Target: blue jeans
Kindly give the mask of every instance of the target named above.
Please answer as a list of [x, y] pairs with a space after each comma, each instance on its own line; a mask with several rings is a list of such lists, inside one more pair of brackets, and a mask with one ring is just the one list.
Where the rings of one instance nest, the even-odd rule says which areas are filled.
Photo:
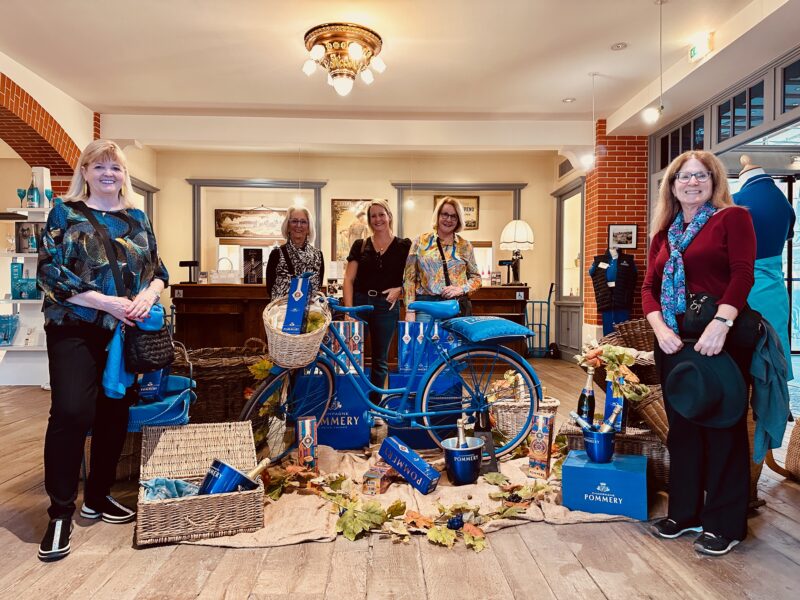
[[[357, 306], [370, 305], [374, 307], [372, 312], [360, 314], [359, 318], [365, 322], [369, 333], [371, 346], [371, 363], [370, 382], [379, 387], [385, 387], [386, 379], [388, 372], [388, 357], [390, 346], [396, 330], [400, 312], [399, 301], [390, 309], [390, 304], [383, 295], [375, 296], [370, 296], [362, 292], [355, 292], [353, 304]], [[370, 400], [377, 404], [382, 396], [376, 392], [369, 392]]]

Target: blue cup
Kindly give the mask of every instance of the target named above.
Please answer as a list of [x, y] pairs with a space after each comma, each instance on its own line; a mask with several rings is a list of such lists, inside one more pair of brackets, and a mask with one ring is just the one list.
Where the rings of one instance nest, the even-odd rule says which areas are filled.
[[615, 431], [602, 433], [598, 431], [592, 431], [590, 432], [584, 431], [584, 447], [590, 461], [597, 463], [607, 463], [611, 461], [614, 455], [615, 441]]
[[445, 454], [446, 471], [450, 482], [454, 485], [473, 484], [478, 479], [482, 458], [483, 440], [475, 437], [466, 437], [467, 448], [458, 448], [458, 438], [448, 438], [442, 442]]
[[212, 464], [203, 481], [198, 492], [198, 495], [214, 494], [253, 490], [259, 487], [257, 483], [235, 468], [220, 460], [215, 459]]

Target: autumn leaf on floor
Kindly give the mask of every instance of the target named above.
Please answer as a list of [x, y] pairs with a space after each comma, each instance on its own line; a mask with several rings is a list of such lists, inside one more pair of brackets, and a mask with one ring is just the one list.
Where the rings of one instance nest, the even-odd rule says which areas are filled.
[[523, 488], [524, 486], [521, 484], [514, 484], [508, 483], [510, 484], [501, 485], [500, 488], [503, 492], [507, 492], [509, 493], [514, 492]]
[[483, 475], [485, 481], [492, 485], [501, 486], [507, 484], [509, 481], [508, 477], [498, 472], [490, 472]]
[[498, 510], [497, 518], [501, 519], [508, 518], [513, 518], [517, 517], [524, 512], [522, 509], [517, 506], [508, 506], [499, 511]]
[[431, 519], [415, 511], [408, 511], [405, 516], [405, 521], [407, 525], [421, 529], [427, 530], [433, 527], [434, 521]]
[[478, 527], [470, 523], [465, 523], [462, 532], [466, 546], [473, 549], [475, 552], [479, 552], [485, 549], [487, 545], [486, 535], [484, 531]]
[[370, 501], [361, 506], [350, 504], [340, 516], [336, 524], [337, 533], [341, 533], [349, 540], [354, 541], [363, 533], [375, 528], [379, 528], [386, 520], [386, 514], [378, 502], [374, 501]]
[[391, 535], [392, 542], [396, 543], [400, 542], [409, 543], [411, 534], [405, 524], [400, 521], [392, 520], [385, 523], [385, 528]]
[[428, 530], [427, 535], [428, 538], [432, 543], [445, 546], [449, 548], [453, 547], [456, 541], [457, 536], [456, 531], [451, 530], [444, 526], [436, 526]]
[[395, 500], [386, 510], [387, 517], [391, 519], [395, 517], [402, 516], [406, 511], [406, 503], [401, 500]]

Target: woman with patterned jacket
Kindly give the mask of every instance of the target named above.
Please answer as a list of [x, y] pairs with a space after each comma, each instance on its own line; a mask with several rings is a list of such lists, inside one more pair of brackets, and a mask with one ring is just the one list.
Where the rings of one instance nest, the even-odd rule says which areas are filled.
[[[106, 140], [96, 140], [88, 145], [80, 157], [67, 195], [50, 212], [40, 245], [36, 284], [44, 293], [43, 307], [52, 394], [44, 451], [45, 489], [50, 498], [49, 525], [39, 548], [38, 558], [47, 562], [61, 559], [70, 552], [70, 537], [85, 439], [88, 432], [92, 432], [91, 460], [80, 516], [116, 524], [131, 522], [135, 517], [135, 512], [116, 501], [110, 494], [127, 429], [129, 404], [125, 399], [110, 399], [104, 394], [101, 381], [106, 361], [106, 348], [119, 321], [130, 326], [146, 317], [168, 283], [168, 274], [158, 254], [156, 240], [147, 216], [132, 205], [133, 194], [126, 158], [117, 144]], [[101, 238], [83, 211], [91, 211], [100, 226], [106, 229], [116, 255], [108, 257]], [[117, 260], [127, 296], [118, 296], [109, 258]]]
[[[414, 311], [408, 309], [410, 303], [416, 300], [437, 301], [458, 299], [462, 309], [462, 315], [466, 314], [464, 308], [469, 306], [468, 295], [481, 287], [481, 279], [471, 243], [457, 234], [464, 227], [464, 213], [460, 202], [455, 198], [447, 196], [440, 200], [433, 213], [432, 224], [433, 231], [421, 235], [413, 241], [406, 263], [404, 275], [404, 294], [407, 321], [413, 321], [417, 318]], [[429, 315], [420, 314], [418, 321], [426, 322], [430, 320]]]

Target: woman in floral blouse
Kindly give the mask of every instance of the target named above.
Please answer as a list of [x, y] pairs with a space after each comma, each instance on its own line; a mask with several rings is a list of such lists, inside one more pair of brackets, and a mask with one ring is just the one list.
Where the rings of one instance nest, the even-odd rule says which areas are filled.
[[[433, 232], [423, 234], [414, 240], [407, 259], [404, 275], [404, 296], [406, 307], [415, 300], [438, 301], [456, 299], [460, 302], [463, 314], [468, 295], [481, 287], [481, 280], [471, 243], [457, 234], [463, 229], [464, 219], [463, 208], [457, 199], [448, 196], [441, 199], [434, 211], [432, 221]], [[407, 309], [406, 314], [406, 321], [414, 321], [416, 317], [415, 312]], [[427, 323], [430, 319], [427, 314], [420, 314], [418, 320]]]
[[314, 224], [309, 211], [303, 206], [294, 206], [288, 209], [282, 228], [282, 232], [287, 243], [271, 251], [267, 264], [266, 277], [267, 294], [273, 299], [288, 295], [290, 281], [292, 277], [308, 272], [314, 273], [310, 279], [310, 293], [320, 291], [324, 278], [324, 259], [321, 251], [313, 246], [315, 238], [315, 231]]

